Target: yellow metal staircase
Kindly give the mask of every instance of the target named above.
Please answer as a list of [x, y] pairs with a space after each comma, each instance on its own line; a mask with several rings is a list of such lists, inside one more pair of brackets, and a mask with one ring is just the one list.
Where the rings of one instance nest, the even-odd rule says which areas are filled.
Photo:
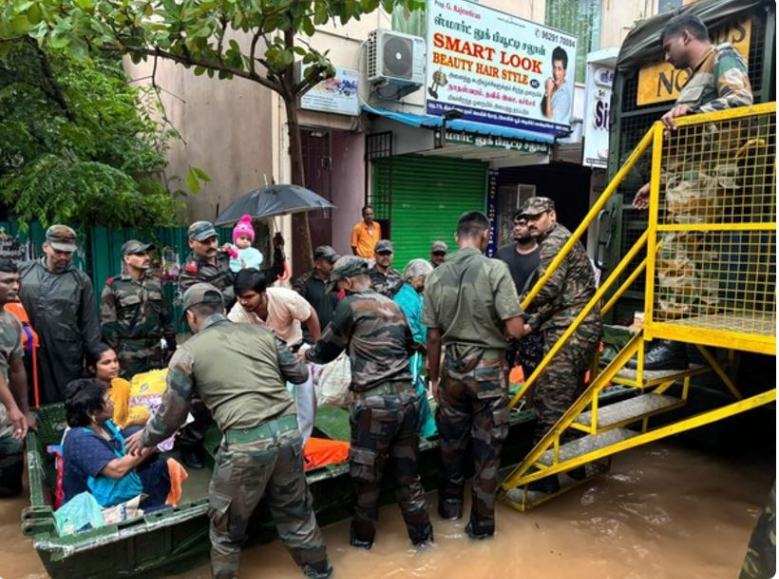
[[[514, 408], [597, 304], [605, 314], [637, 279], [646, 277], [644, 325], [602, 369], [596, 360], [588, 388], [503, 482], [500, 498], [521, 512], [539, 504], [605, 470], [612, 454], [739, 414], [776, 400], [776, 384], [766, 385], [765, 391], [745, 399], [727, 371], [734, 361], [733, 350], [776, 355], [776, 267], [775, 102], [759, 105], [677, 119], [677, 129], [669, 134], [659, 121], [648, 131], [569, 241], [522, 303], [525, 310], [638, 161], [651, 148], [651, 187], [648, 228], [632, 247], [526, 382], [525, 387], [510, 401]], [[654, 372], [644, 371], [644, 351], [652, 339], [670, 339], [695, 345], [706, 363], [681, 370]], [[671, 414], [663, 424], [655, 425], [652, 417], [683, 408], [691, 395], [691, 377], [708, 372], [716, 373], [734, 401], [693, 415]], [[637, 395], [602, 407], [599, 403], [601, 392], [614, 383], [634, 389]], [[528, 490], [528, 484], [557, 475], [561, 491], [548, 494]], [[726, 348], [727, 360], [719, 360], [709, 347]], [[627, 361], [637, 358], [637, 370], [626, 370]], [[642, 255], [646, 256], [632, 272], [627, 267]]]

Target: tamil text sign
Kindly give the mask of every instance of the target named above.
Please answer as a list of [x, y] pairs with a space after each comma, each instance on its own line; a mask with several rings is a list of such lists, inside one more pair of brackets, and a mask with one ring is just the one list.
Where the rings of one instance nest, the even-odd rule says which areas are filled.
[[575, 37], [544, 27], [532, 22], [464, 0], [431, 0], [428, 4], [426, 87], [426, 107], [428, 114], [440, 115], [451, 108], [460, 111], [465, 119], [485, 123], [554, 134], [568, 131], [573, 107], [576, 47]]
[[[675, 69], [670, 63], [657, 63], [642, 68], [639, 72], [637, 97], [636, 101], [637, 107], [676, 99], [689, 78], [688, 71]], [[751, 20], [747, 19], [717, 31], [715, 35], [715, 43], [730, 42], [746, 61], [748, 59], [749, 47], [751, 35]]]

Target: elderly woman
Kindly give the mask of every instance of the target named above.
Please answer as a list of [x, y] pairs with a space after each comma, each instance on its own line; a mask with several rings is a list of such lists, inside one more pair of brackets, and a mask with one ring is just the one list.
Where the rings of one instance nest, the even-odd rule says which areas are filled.
[[415, 343], [425, 346], [427, 337], [427, 328], [422, 322], [423, 301], [422, 294], [424, 288], [426, 276], [434, 270], [431, 263], [424, 259], [414, 259], [409, 262], [404, 271], [402, 277], [404, 283], [395, 295], [394, 300], [406, 316], [413, 335]]
[[[422, 323], [423, 301], [422, 293], [424, 289], [426, 275], [433, 271], [433, 265], [425, 259], [414, 259], [409, 262], [404, 271], [402, 277], [404, 283], [395, 295], [394, 300], [406, 316], [415, 343], [424, 349], [427, 337], [427, 327]], [[415, 353], [411, 358], [410, 363], [412, 374], [415, 380], [415, 385], [421, 400], [419, 432], [421, 436], [427, 437], [436, 433], [435, 423], [431, 413], [423, 380], [421, 376], [423, 369], [423, 354]]]
[[139, 505], [146, 510], [152, 510], [164, 506], [170, 487], [170, 478], [166, 462], [160, 459], [154, 449], [145, 449], [138, 456], [126, 454], [124, 442], [130, 431], [121, 432], [112, 420], [114, 408], [105, 384], [93, 379], [80, 379], [69, 383], [66, 389], [65, 409], [67, 422], [70, 427], [63, 442], [64, 473], [63, 475], [64, 502], [85, 491], [89, 491], [103, 508], [114, 506], [143, 493], [148, 496]]

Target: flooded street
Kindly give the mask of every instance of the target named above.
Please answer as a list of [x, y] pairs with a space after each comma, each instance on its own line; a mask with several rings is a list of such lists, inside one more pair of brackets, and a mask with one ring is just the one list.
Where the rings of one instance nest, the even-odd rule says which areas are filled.
[[[323, 529], [337, 578], [445, 577], [449, 579], [466, 578], [521, 577], [525, 579], [568, 577], [580, 579], [646, 579], [677, 578], [735, 579], [739, 573], [749, 536], [769, 492], [774, 476], [774, 463], [753, 461], [741, 463], [671, 444], [656, 444], [615, 457], [611, 471], [524, 515], [502, 505], [498, 506], [498, 532], [492, 540], [474, 543], [463, 535], [464, 522], [444, 522], [434, 515], [436, 546], [418, 553], [410, 549], [398, 508], [393, 504], [383, 507], [376, 546], [369, 552], [348, 547], [348, 522], [342, 522]], [[0, 501], [0, 574], [4, 579], [45, 577], [45, 572], [31, 546], [31, 541], [19, 535], [19, 513], [23, 500]], [[302, 576], [279, 542], [249, 548], [242, 557], [242, 577], [298, 578]], [[207, 565], [179, 576], [188, 579], [209, 577]], [[436, 496], [429, 495], [432, 507]]]

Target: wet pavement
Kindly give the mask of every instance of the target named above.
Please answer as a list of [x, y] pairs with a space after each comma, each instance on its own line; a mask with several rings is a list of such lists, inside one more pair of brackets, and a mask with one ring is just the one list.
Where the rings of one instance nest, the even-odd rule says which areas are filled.
[[[491, 541], [470, 541], [463, 532], [464, 522], [442, 521], [434, 514], [436, 545], [420, 553], [410, 548], [397, 505], [382, 507], [377, 542], [370, 552], [348, 547], [348, 521], [323, 529], [337, 579], [439, 577], [472, 579], [506, 577], [533, 579], [572, 577], [579, 579], [693, 579], [735, 579], [739, 572], [750, 534], [763, 507], [776, 472], [773, 458], [733, 460], [669, 443], [659, 443], [615, 457], [611, 471], [524, 515], [499, 504], [497, 516], [498, 532]], [[19, 531], [19, 514], [25, 500], [0, 500], [0, 578], [45, 578], [45, 572], [29, 541]], [[242, 558], [241, 577], [302, 578], [280, 542], [248, 548]], [[209, 577], [207, 565], [179, 575], [188, 579]], [[430, 494], [430, 504], [434, 506], [435, 494]]]

